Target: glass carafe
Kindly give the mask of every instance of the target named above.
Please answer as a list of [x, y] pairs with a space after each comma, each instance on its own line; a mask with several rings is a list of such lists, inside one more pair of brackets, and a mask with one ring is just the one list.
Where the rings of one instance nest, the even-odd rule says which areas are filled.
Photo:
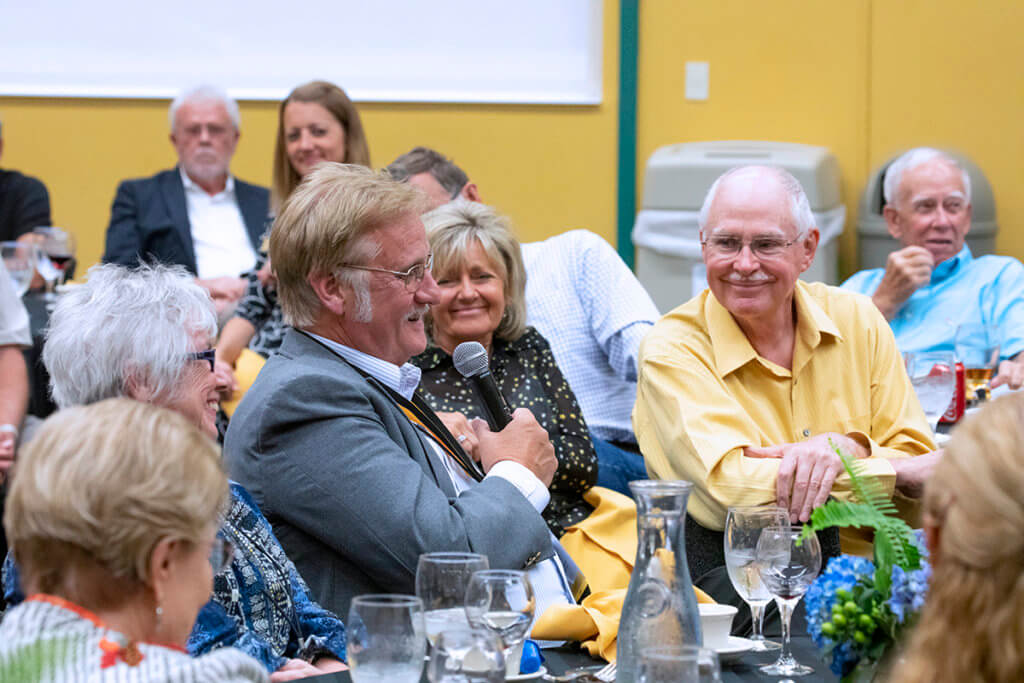
[[641, 480], [628, 483], [637, 504], [638, 543], [636, 559], [622, 610], [617, 641], [617, 681], [633, 683], [636, 676], [638, 656], [641, 651], [652, 646], [701, 645], [702, 641], [698, 609], [686, 558], [684, 532], [686, 507], [692, 484], [686, 481], [667, 481]]

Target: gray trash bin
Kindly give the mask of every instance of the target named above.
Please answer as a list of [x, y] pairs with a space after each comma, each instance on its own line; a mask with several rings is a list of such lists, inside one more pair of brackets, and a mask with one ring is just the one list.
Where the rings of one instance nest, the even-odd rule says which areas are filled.
[[813, 265], [800, 277], [805, 280], [838, 284], [838, 238], [845, 226], [846, 210], [840, 201], [838, 161], [827, 148], [790, 143], [762, 141], [715, 141], [677, 144], [660, 148], [647, 160], [642, 211], [638, 213], [632, 236], [636, 251], [636, 274], [661, 312], [665, 313], [700, 293], [707, 285], [699, 239], [698, 214], [706, 193], [716, 178], [729, 169], [741, 165], [758, 164], [779, 166], [792, 173], [805, 189], [821, 237]]
[[[884, 267], [890, 253], [901, 248], [901, 244], [890, 236], [882, 212], [884, 205], [883, 188], [884, 172], [904, 152], [900, 152], [889, 159], [872, 173], [859, 201], [857, 222], [858, 244], [858, 262], [860, 270]], [[981, 169], [968, 158], [956, 152], [943, 150], [967, 171], [971, 181], [972, 225], [966, 240], [975, 256], [995, 253], [995, 241], [998, 230], [994, 197], [990, 183]]]

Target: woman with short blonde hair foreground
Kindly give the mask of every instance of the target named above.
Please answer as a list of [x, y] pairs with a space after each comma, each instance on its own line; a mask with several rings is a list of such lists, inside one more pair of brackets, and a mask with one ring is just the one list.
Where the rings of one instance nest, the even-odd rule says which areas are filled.
[[57, 412], [43, 424], [35, 438], [22, 450], [5, 509], [4, 527], [30, 597], [7, 613], [0, 627], [0, 679], [20, 682], [77, 680], [202, 681], [265, 681], [267, 676], [257, 661], [230, 647], [195, 659], [183, 651], [198, 612], [210, 596], [215, 564], [223, 564], [231, 551], [216, 536], [218, 517], [228, 499], [228, 485], [215, 444], [182, 416], [171, 411], [121, 397]]
[[943, 457], [925, 487], [925, 525], [933, 568], [926, 604], [912, 639], [905, 666], [896, 669], [894, 681], [980, 681], [999, 682], [1020, 681], [1024, 675], [1024, 457], [1024, 395], [1016, 394], [1000, 398], [957, 427]]

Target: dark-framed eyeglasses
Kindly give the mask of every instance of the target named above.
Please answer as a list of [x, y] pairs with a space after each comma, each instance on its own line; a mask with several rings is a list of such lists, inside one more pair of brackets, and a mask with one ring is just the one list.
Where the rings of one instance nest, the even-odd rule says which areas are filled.
[[766, 235], [753, 237], [748, 243], [736, 235], [722, 234], [708, 237], [700, 243], [713, 254], [720, 256], [736, 256], [741, 252], [745, 244], [748, 245], [753, 255], [760, 259], [769, 259], [778, 257], [788, 248], [802, 239], [800, 235], [791, 240], [786, 240], [782, 237]]
[[214, 573], [218, 573], [225, 566], [230, 563], [234, 550], [233, 544], [229, 541], [218, 536], [214, 538], [211, 550], [209, 560]]
[[431, 252], [424, 261], [414, 265], [405, 272], [376, 267], [350, 264], [344, 264], [340, 267], [367, 271], [388, 273], [394, 276], [403, 283], [407, 292], [415, 292], [421, 284], [425, 276], [432, 268], [434, 260], [434, 256]]
[[186, 355], [187, 360], [192, 361], [206, 361], [209, 363], [210, 371], [213, 372], [215, 368], [215, 349], [208, 349], [202, 351], [192, 352]]

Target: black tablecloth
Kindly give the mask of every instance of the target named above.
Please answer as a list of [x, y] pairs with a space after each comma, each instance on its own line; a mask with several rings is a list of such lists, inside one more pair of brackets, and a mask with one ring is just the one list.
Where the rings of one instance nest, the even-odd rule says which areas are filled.
[[[738, 660], [723, 662], [722, 667], [722, 683], [734, 683], [746, 681], [779, 681], [780, 677], [762, 674], [757, 667], [774, 662], [778, 655], [778, 651], [769, 653], [759, 653], [743, 655]], [[808, 683], [826, 681], [833, 682], [838, 680], [829, 670], [827, 666], [821, 659], [818, 651], [809, 636], [794, 636], [792, 643], [793, 653], [798, 662], [814, 667], [814, 673], [795, 680]], [[542, 650], [545, 660], [544, 666], [553, 674], [560, 674], [573, 668], [604, 663], [575, 648], [566, 646], [559, 648]], [[346, 683], [351, 681], [348, 671], [305, 679], [319, 683]], [[428, 680], [424, 674], [420, 681], [426, 682]]]

